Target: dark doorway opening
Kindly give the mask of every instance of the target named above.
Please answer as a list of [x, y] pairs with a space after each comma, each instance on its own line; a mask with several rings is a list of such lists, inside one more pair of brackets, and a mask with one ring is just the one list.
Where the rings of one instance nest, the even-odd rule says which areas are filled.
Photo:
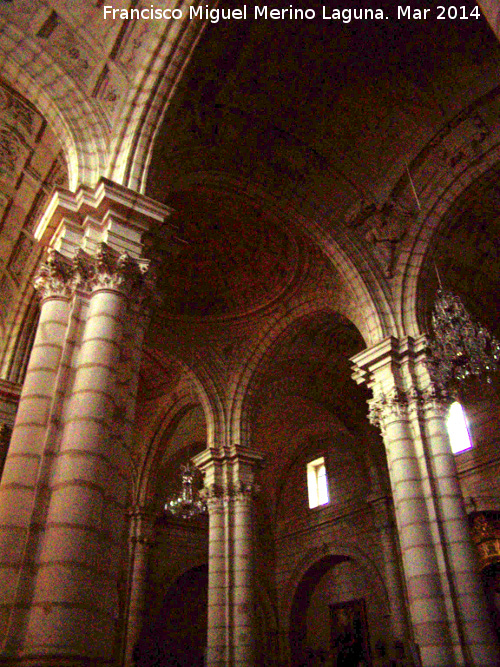
[[203, 667], [205, 663], [205, 650], [207, 634], [208, 567], [203, 565], [186, 572], [178, 578], [166, 595], [160, 613], [144, 630], [135, 652], [136, 667]]

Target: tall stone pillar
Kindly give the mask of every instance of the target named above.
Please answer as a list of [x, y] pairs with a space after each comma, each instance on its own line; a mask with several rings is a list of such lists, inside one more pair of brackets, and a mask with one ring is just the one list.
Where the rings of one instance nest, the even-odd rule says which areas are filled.
[[205, 489], [209, 519], [209, 562], [208, 585], [207, 636], [207, 667], [223, 667], [228, 664], [227, 627], [228, 621], [226, 567], [226, 523], [225, 500], [220, 487], [205, 485]]
[[4, 647], [12, 622], [19, 590], [23, 586], [22, 567], [30, 547], [31, 526], [35, 519], [36, 500], [40, 498], [43, 467], [54, 402], [57, 396], [58, 375], [63, 354], [67, 347], [67, 336], [73, 291], [72, 278], [66, 262], [52, 253], [39, 274], [37, 284], [42, 296], [40, 318], [6, 458], [0, 489], [0, 637]]
[[[142, 340], [147, 321], [141, 302], [149, 289], [148, 262], [142, 255], [142, 234], [163, 220], [169, 212], [163, 206], [104, 180], [93, 190], [83, 189], [74, 194], [63, 191], [56, 193], [35, 235], [52, 246], [48, 264], [42, 268], [38, 282], [46, 292], [36, 340], [43, 340], [47, 349], [38, 349], [36, 341], [28, 372], [25, 410], [20, 410], [17, 423], [24, 455], [34, 449], [32, 472], [28, 466], [18, 469], [17, 486], [25, 493], [19, 519], [25, 539], [18, 551], [16, 584], [10, 598], [11, 606], [0, 663], [42, 667], [57, 664], [77, 667], [115, 664], [116, 640], [121, 633], [119, 589], [127, 553], [125, 514], [130, 501], [131, 439]], [[55, 257], [66, 269], [64, 299], [47, 299], [47, 278]], [[0, 501], [0, 514], [9, 508]], [[44, 465], [38, 463], [43, 455]]]
[[[445, 422], [446, 413], [450, 403], [431, 386], [420, 394], [421, 424], [425, 440], [428, 445], [426, 460], [429, 470], [429, 487], [434, 497], [440, 537], [445, 545], [444, 556], [446, 566], [448, 587], [452, 594], [454, 616], [456, 617], [460, 643], [464, 648], [464, 657], [467, 664], [480, 665], [498, 665], [498, 653], [491, 648], [497, 644], [494, 637], [480, 577], [476, 551], [472, 542], [463, 497], [458, 479], [454, 455], [451, 450]], [[427, 375], [426, 367], [419, 369], [422, 374]], [[426, 341], [418, 341], [421, 345]]]
[[135, 506], [129, 512], [130, 523], [129, 532], [129, 542], [130, 560], [127, 598], [128, 598], [125, 622], [125, 636], [123, 644], [123, 667], [134, 667], [134, 651], [139, 641], [144, 618], [144, 614], [147, 570], [149, 555], [153, 542], [153, 533], [154, 515], [143, 507]]
[[468, 536], [466, 518], [461, 508], [460, 490], [448, 439], [443, 424], [438, 429], [436, 425], [437, 416], [429, 403], [429, 396], [435, 395], [425, 365], [425, 341], [408, 339], [401, 341], [390, 338], [353, 358], [355, 372], [353, 377], [359, 382], [366, 382], [375, 395], [370, 402], [370, 418], [381, 430], [386, 450], [403, 563], [412, 628], [424, 667], [462, 665], [484, 667], [498, 664], [497, 645], [488, 624], [486, 608], [477, 570], [470, 556], [472, 549]]
[[384, 576], [389, 597], [390, 613], [390, 627], [393, 641], [407, 642], [408, 632], [405, 605], [405, 599], [400, 570], [398, 548], [395, 537], [395, 528], [393, 516], [392, 504], [389, 498], [384, 496], [370, 498], [370, 503], [374, 512], [376, 525], [378, 526], [384, 562]]
[[127, 504], [127, 452], [121, 441], [111, 437], [116, 407], [116, 379], [123, 340], [124, 319], [130, 315], [129, 301], [134, 283], [141, 274], [135, 263], [126, 256], [113, 257], [106, 246], [98, 249], [95, 273], [89, 280], [90, 295], [79, 353], [75, 362], [74, 379], [62, 417], [62, 434], [49, 484], [50, 499], [37, 569], [32, 603], [26, 630], [26, 639], [31, 651], [50, 660], [62, 649], [76, 658], [91, 657], [97, 662], [108, 660], [107, 647], [117, 632], [118, 581], [123, 549], [124, 511]]
[[207, 662], [209, 667], [255, 667], [254, 582], [253, 506], [255, 491], [255, 475], [263, 461], [261, 455], [247, 448], [235, 445], [227, 448], [205, 450], [194, 458], [195, 463], [204, 474], [205, 488], [209, 513], [209, 595], [208, 618]]

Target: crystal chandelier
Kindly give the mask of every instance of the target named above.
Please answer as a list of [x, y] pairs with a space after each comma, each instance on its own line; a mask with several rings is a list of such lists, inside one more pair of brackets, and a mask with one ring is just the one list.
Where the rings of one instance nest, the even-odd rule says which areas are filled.
[[500, 367], [500, 343], [484, 326], [474, 321], [464, 306], [460, 298], [449, 291], [439, 288], [432, 314], [432, 327], [433, 333], [430, 343], [429, 371], [434, 382], [444, 389], [456, 390], [465, 380], [477, 378], [491, 382], [491, 377]]
[[194, 486], [197, 469], [189, 460], [186, 465], [181, 465], [181, 473], [182, 489], [180, 495], [171, 497], [165, 504], [165, 511], [177, 517], [184, 519], [190, 519], [206, 512], [206, 503], [200, 496], [198, 491]]

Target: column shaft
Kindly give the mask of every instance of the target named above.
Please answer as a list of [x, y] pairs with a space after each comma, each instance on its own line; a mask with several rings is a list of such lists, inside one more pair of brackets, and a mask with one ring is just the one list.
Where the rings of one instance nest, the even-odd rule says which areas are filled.
[[430, 667], [450, 667], [454, 662], [445, 604], [439, 576], [439, 569], [434, 547], [418, 464], [410, 433], [405, 422], [405, 417], [393, 415], [386, 418], [384, 430], [384, 434], [396, 516], [406, 579], [409, 607], [416, 641], [420, 649], [423, 665]]
[[226, 578], [226, 563], [225, 552], [224, 499], [216, 496], [208, 499], [207, 503], [209, 516], [208, 607], [207, 667], [223, 667], [226, 663], [226, 597], [227, 593]]
[[118, 450], [109, 437], [114, 408], [115, 374], [120, 352], [122, 321], [126, 304], [126, 297], [118, 291], [103, 289], [93, 293], [90, 301], [71, 394], [63, 418], [63, 434], [50, 486], [50, 501], [24, 647], [24, 653], [34, 652], [50, 661], [53, 654], [62, 652], [82, 660], [93, 659], [96, 665], [112, 659], [113, 638], [116, 633], [118, 568], [124, 509], [123, 452]]
[[55, 394], [60, 362], [65, 343], [70, 311], [70, 299], [54, 294], [46, 298], [42, 303], [39, 323], [20, 400], [0, 487], [0, 551], [1, 555], [0, 572], [0, 635], [7, 643], [12, 610], [17, 598], [23, 562], [26, 556], [27, 542], [39, 489], [41, 469], [46, 446], [52, 406]]
[[489, 618], [484, 593], [478, 573], [477, 557], [474, 551], [469, 532], [463, 498], [458, 479], [455, 462], [450, 446], [442, 409], [424, 397], [424, 428], [429, 454], [430, 473], [432, 477], [439, 524], [441, 529], [453, 605], [453, 609], [462, 651], [461, 658], [464, 664], [472, 664], [478, 667], [485, 667], [498, 664], [498, 649]]
[[234, 580], [233, 588], [234, 604], [233, 629], [233, 643], [234, 665], [238, 667], [252, 667], [255, 663], [255, 643], [253, 619], [254, 592], [253, 587], [253, 546], [252, 523], [252, 508], [253, 500], [249, 492], [245, 494], [237, 494], [234, 500]]

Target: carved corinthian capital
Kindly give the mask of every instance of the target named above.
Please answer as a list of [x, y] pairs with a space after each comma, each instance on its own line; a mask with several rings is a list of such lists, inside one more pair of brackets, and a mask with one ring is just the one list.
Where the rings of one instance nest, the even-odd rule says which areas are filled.
[[386, 423], [389, 419], [400, 418], [406, 416], [409, 403], [411, 399], [408, 393], [396, 387], [386, 393], [379, 392], [369, 402], [369, 419], [370, 423], [382, 429], [384, 428]]
[[260, 485], [253, 482], [248, 483], [238, 482], [230, 487], [228, 490], [228, 496], [233, 499], [238, 500], [242, 500], [251, 501], [259, 494], [260, 490]]
[[423, 390], [413, 387], [407, 390], [402, 390], [396, 387], [387, 393], [378, 393], [374, 398], [369, 401], [369, 419], [372, 424], [382, 429], [384, 428], [388, 420], [405, 417], [409, 412], [416, 410], [420, 414], [424, 411], [431, 410], [443, 416], [444, 416], [449, 406], [451, 400], [448, 394], [444, 390], [437, 388], [435, 385], [431, 384]]
[[102, 242], [99, 246], [94, 260], [91, 274], [87, 281], [88, 286], [91, 291], [103, 289], [109, 289], [118, 291], [128, 294], [135, 290], [139, 291], [143, 288], [147, 286], [146, 276], [149, 269], [149, 262], [146, 260], [138, 260], [131, 258], [127, 253], [117, 254], [106, 244]]
[[423, 409], [433, 411], [444, 418], [448, 410], [450, 405], [453, 400], [449, 393], [443, 388], [438, 387], [434, 384], [430, 384], [426, 389], [421, 392], [421, 401]]
[[49, 249], [46, 261], [42, 264], [34, 280], [34, 285], [44, 299], [51, 298], [71, 298], [75, 288], [73, 267], [70, 261], [65, 258], [53, 248]]

